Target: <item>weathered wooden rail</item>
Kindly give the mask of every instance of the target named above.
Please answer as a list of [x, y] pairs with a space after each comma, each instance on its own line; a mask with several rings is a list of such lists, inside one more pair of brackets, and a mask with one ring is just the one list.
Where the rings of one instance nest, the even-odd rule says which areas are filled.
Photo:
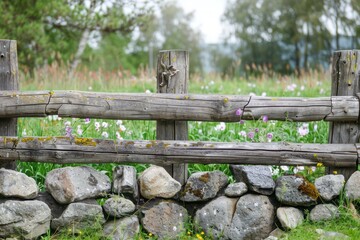
[[[326, 166], [329, 173], [336, 171], [348, 178], [357, 168], [359, 160], [360, 116], [359, 94], [360, 90], [360, 50], [337, 51], [333, 54], [332, 67], [332, 96], [319, 98], [253, 97], [248, 96], [187, 94], [189, 75], [189, 56], [187, 51], [159, 51], [157, 70], [157, 94], [104, 93], [69, 91], [40, 91], [24, 92], [18, 91], [18, 79], [16, 42], [12, 40], [0, 40], [5, 49], [0, 49], [0, 135], [13, 137], [0, 137], [0, 167], [12, 167], [14, 160], [59, 163], [150, 163], [163, 165], [170, 174], [179, 182], [184, 183], [187, 177], [186, 163], [220, 163], [282, 165], [316, 165], [320, 163]], [[188, 136], [187, 121], [211, 121], [236, 122], [240, 120], [256, 120], [266, 115], [269, 119], [288, 121], [315, 121], [322, 120], [330, 122], [329, 144], [267, 143], [228, 143], [194, 142], [186, 141]], [[57, 115], [65, 117], [142, 120], [157, 120], [157, 141], [119, 141], [75, 138], [53, 137], [16, 138], [16, 117], [44, 117], [48, 115]], [[241, 117], [235, 114], [237, 109], [242, 109]]]
[[221, 95], [179, 94], [143, 94], [86, 92], [74, 91], [31, 91], [26, 92], [12, 91], [0, 91], [0, 118], [17, 117], [43, 117], [49, 115], [57, 115], [64, 117], [115, 119], [144, 120], [156, 120], [209, 121], [238, 122], [241, 118], [235, 114], [237, 109], [242, 109], [243, 113], [241, 119], [248, 120], [258, 119], [265, 115], [270, 119], [287, 121], [340, 121], [357, 122], [359, 117], [359, 101], [357, 97], [351, 96], [341, 96], [314, 98], [268, 97]]
[[319, 162], [325, 166], [342, 167], [356, 167], [359, 158], [360, 144], [306, 144], [281, 142], [277, 143], [233, 143], [211, 142], [176, 141], [122, 141], [85, 138], [51, 137], [26, 137], [22, 138], [10, 137], [0, 137], [0, 162], [3, 160], [18, 160], [28, 162], [35, 162], [58, 163], [62, 164], [69, 163], [149, 163], [163, 165], [169, 164], [190, 163], [202, 163], [207, 164], [216, 163], [277, 165], [310, 166], [316, 166]]

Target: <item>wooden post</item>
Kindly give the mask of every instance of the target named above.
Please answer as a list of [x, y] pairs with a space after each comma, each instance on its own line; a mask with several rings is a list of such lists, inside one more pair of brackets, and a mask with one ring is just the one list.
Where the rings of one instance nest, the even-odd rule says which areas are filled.
[[[360, 91], [360, 50], [345, 50], [334, 52], [332, 59], [332, 96], [356, 96]], [[358, 143], [360, 135], [360, 127], [359, 122], [334, 122], [330, 123], [329, 136], [329, 143]], [[358, 167], [350, 168], [341, 168], [329, 167], [326, 172], [329, 174], [335, 173], [344, 175], [346, 180], [350, 177], [352, 173], [356, 171]], [[343, 110], [345, 112], [349, 110], [345, 107]]]
[[[176, 93], [180, 94], [187, 93], [188, 91], [187, 83], [189, 78], [189, 55], [187, 51], [177, 50], [166, 50], [159, 52], [157, 62], [157, 89], [158, 93]], [[172, 121], [174, 120], [166, 121], [161, 120], [157, 122], [157, 130], [156, 135], [157, 140], [188, 140], [188, 125], [186, 121]], [[183, 185], [187, 179], [187, 164], [173, 164], [171, 165], [163, 166], [173, 177]]]
[[[17, 45], [15, 40], [0, 40], [0, 90], [19, 90], [18, 75]], [[17, 118], [0, 118], [0, 136], [17, 136]], [[4, 163], [0, 163], [0, 168], [16, 169], [16, 161], [8, 161]]]

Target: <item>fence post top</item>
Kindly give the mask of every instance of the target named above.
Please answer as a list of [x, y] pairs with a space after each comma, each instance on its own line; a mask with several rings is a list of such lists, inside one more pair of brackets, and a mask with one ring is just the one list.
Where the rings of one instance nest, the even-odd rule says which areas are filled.
[[160, 50], [159, 53], [168, 52], [189, 52], [189, 50], [179, 49], [170, 49], [168, 50]]

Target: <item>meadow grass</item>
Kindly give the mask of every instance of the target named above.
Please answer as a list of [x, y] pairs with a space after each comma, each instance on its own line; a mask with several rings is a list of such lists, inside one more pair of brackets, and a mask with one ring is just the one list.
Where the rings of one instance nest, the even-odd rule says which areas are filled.
[[[277, 142], [328, 143], [328, 123], [322, 121], [306, 123], [286, 121], [265, 121], [261, 120], [247, 121], [243, 123], [189, 122], [189, 140], [198, 141], [237, 142]], [[331, 83], [329, 73], [316, 71], [304, 74], [300, 77], [291, 76], [263, 75], [256, 77], [230, 79], [222, 80], [217, 75], [195, 76], [190, 77], [189, 93], [210, 94], [254, 95], [263, 96], [286, 97], [311, 97], [330, 96], [330, 89]], [[38, 71], [32, 76], [22, 74], [20, 82], [21, 90], [74, 90], [104, 92], [136, 92], [140, 93], [149, 92], [156, 92], [156, 79], [150, 76], [144, 71], [133, 77], [129, 73], [117, 71], [106, 73], [102, 72], [80, 71], [75, 74], [74, 78], [69, 79], [65, 69], [56, 65], [52, 65]], [[69, 134], [76, 136], [99, 138], [139, 140], [152, 140], [156, 138], [156, 121], [125, 121], [94, 119], [58, 118], [51, 116], [44, 118], [18, 118], [18, 136], [63, 136]], [[307, 220], [303, 225], [287, 234], [286, 239], [318, 239], [313, 230], [317, 228], [342, 232], [351, 236], [360, 235], [360, 230], [351, 230], [350, 226], [360, 226], [344, 209], [341, 219], [315, 224]], [[43, 190], [46, 173], [53, 169], [65, 166], [58, 164], [28, 163], [23, 162], [18, 165], [19, 170], [34, 178]], [[306, 176], [311, 182], [317, 177], [324, 174], [324, 168], [273, 166], [274, 179], [284, 173], [300, 173]], [[221, 170], [229, 176], [229, 180], [233, 181], [227, 164], [189, 164], [189, 173], [201, 171]], [[191, 224], [188, 224], [187, 229], [179, 239], [212, 239], [205, 236]], [[97, 169], [103, 171], [111, 177], [113, 167], [117, 164], [89, 164]], [[87, 239], [87, 235], [94, 240], [94, 236], [91, 231], [82, 236], [54, 236], [58, 239]], [[153, 239], [152, 234], [142, 232], [137, 239]], [[139, 174], [149, 165], [143, 164], [134, 164]], [[48, 235], [43, 239], [50, 239]], [[73, 166], [77, 164], [67, 164]]]

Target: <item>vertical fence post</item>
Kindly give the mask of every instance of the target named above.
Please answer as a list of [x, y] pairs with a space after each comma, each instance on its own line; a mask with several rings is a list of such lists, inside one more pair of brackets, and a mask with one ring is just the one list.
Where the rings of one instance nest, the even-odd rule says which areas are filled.
[[[16, 40], [0, 40], [0, 90], [19, 90], [18, 75], [18, 68], [17, 49]], [[17, 118], [11, 118], [1, 119], [0, 117], [0, 136], [17, 136]], [[0, 163], [0, 168], [16, 169], [16, 161], [8, 161], [6, 162]]]
[[[332, 58], [332, 96], [356, 96], [360, 91], [360, 50], [343, 50], [334, 52]], [[329, 143], [358, 143], [360, 135], [360, 127], [359, 122], [331, 122], [329, 132]], [[352, 173], [356, 171], [358, 167], [350, 168], [345, 168], [327, 167], [327, 173], [331, 174], [335, 171], [339, 174], [343, 174], [347, 180], [350, 177]], [[344, 111], [346, 111], [345, 107]]]
[[[159, 52], [157, 62], [157, 93], [173, 93], [182, 94], [188, 92], [189, 66], [189, 55], [187, 51], [177, 50], [167, 50]], [[188, 140], [188, 126], [186, 121], [161, 120], [157, 122], [157, 127], [156, 136], [157, 140]], [[187, 164], [174, 164], [163, 166], [173, 177], [183, 185], [187, 179]]]

